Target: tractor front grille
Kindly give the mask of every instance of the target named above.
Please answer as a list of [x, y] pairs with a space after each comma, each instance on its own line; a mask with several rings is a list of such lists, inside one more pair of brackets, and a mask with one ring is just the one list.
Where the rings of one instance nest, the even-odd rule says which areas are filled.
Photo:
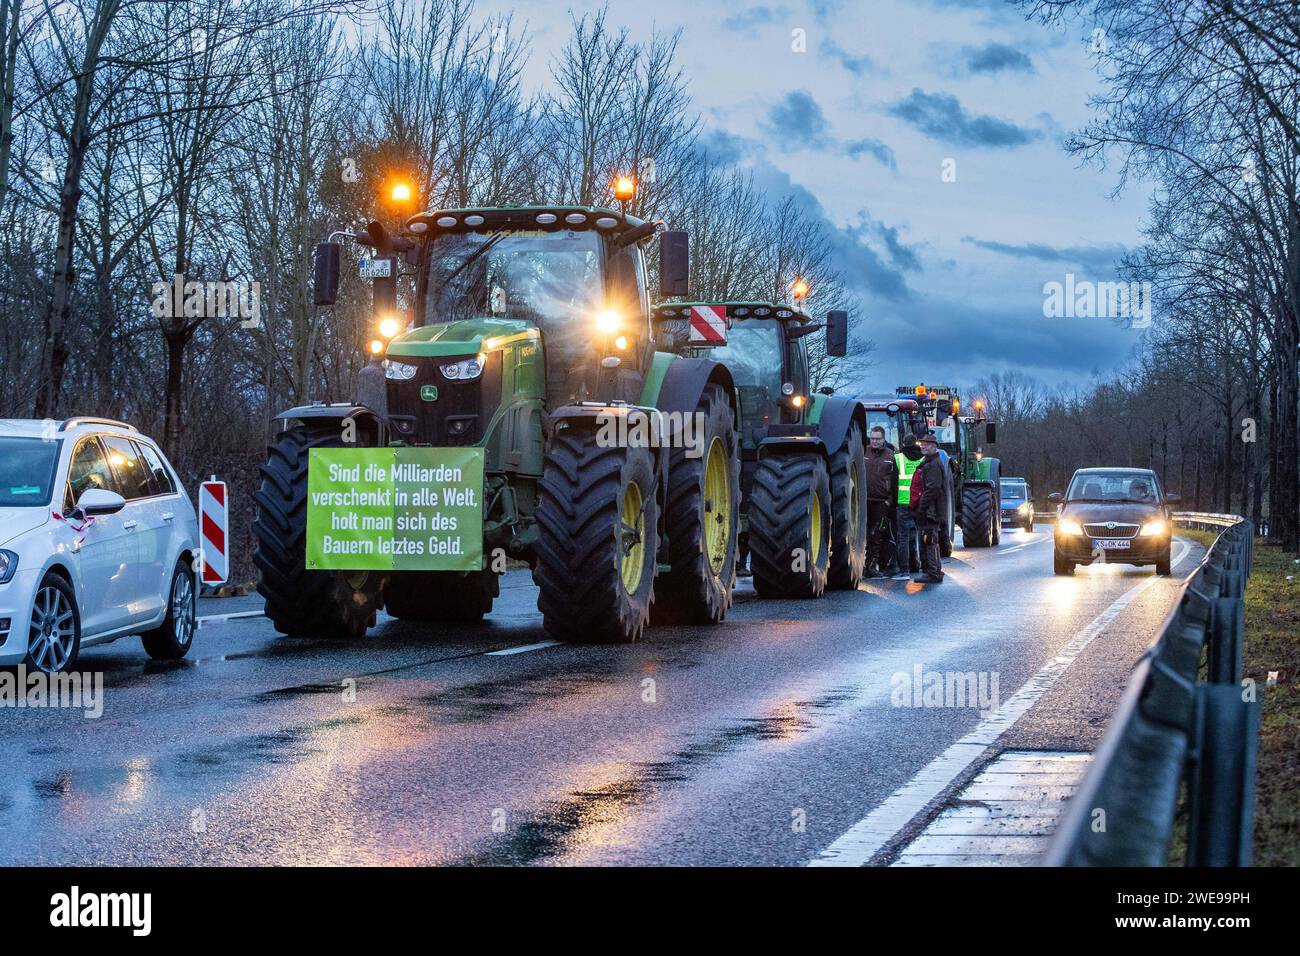
[[[500, 351], [488, 354], [486, 366], [477, 379], [466, 381], [447, 379], [438, 366], [470, 358], [474, 355], [442, 357], [400, 357], [401, 362], [417, 365], [417, 373], [409, 380], [387, 380], [388, 411], [396, 437], [410, 444], [440, 447], [473, 446], [482, 441], [488, 422], [499, 405], [501, 396], [501, 355]], [[431, 397], [430, 387], [436, 391], [436, 398]]]
[[1082, 526], [1086, 535], [1096, 538], [1131, 538], [1137, 536], [1140, 529], [1139, 524], [1121, 523], [1115, 523], [1113, 528], [1107, 527], [1107, 523], [1087, 523]]

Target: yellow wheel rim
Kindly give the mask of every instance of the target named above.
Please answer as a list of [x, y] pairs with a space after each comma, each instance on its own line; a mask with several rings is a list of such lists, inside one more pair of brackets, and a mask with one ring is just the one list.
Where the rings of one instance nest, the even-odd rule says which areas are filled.
[[811, 542], [810, 547], [811, 561], [814, 566], [819, 562], [820, 558], [822, 542], [822, 515], [820, 497], [817, 492], [813, 491], [811, 501], [811, 515], [810, 526]]
[[706, 456], [704, 490], [704, 534], [706, 554], [712, 572], [716, 575], [721, 573], [725, 564], [731, 533], [731, 486], [728, 457], [722, 439], [714, 436]]
[[644, 514], [642, 493], [636, 482], [629, 482], [624, 492], [620, 512], [620, 526], [618, 532], [618, 540], [621, 559], [620, 575], [623, 586], [629, 594], [635, 594], [641, 582], [645, 563]]

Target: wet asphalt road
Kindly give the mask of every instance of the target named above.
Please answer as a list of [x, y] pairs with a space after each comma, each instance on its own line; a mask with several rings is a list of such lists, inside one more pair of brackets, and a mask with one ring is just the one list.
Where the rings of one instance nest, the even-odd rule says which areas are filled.
[[[902, 708], [891, 704], [891, 676], [915, 670], [995, 673], [1004, 702], [1089, 623], [1153, 570], [1109, 566], [1053, 577], [1049, 528], [1031, 534], [1006, 532], [998, 551], [957, 549], [942, 586], [878, 580], [816, 602], [758, 601], [746, 582], [722, 627], [656, 629], [633, 646], [553, 646], [493, 655], [546, 640], [528, 573], [511, 572], [495, 609], [482, 627], [430, 628], [383, 618], [365, 642], [345, 643], [280, 638], [262, 617], [205, 623], [187, 660], [174, 665], [151, 664], [134, 638], [84, 652], [81, 667], [104, 673], [104, 714], [97, 720], [69, 710], [0, 709], [0, 864], [802, 864], [808, 862], [981, 720], [972, 707]], [[1154, 637], [1183, 578], [1203, 555], [1190, 541], [1173, 574], [1140, 592], [996, 747], [1082, 750], [1093, 747], [1135, 661]], [[227, 614], [261, 606], [255, 598], [201, 601], [200, 615]]]

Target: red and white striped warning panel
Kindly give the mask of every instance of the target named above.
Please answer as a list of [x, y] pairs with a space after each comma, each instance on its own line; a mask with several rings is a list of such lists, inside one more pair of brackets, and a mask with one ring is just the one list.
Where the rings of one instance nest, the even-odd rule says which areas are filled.
[[229, 525], [227, 487], [224, 482], [212, 480], [201, 483], [199, 493], [200, 531], [200, 542], [202, 553], [201, 583], [215, 585], [225, 583], [229, 575], [228, 530]]
[[725, 344], [727, 327], [726, 310], [724, 306], [692, 306], [690, 312], [690, 334], [689, 341], [712, 344]]

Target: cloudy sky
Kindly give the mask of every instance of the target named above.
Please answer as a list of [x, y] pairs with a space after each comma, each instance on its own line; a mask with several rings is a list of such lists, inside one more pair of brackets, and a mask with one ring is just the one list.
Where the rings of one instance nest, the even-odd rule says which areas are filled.
[[[1139, 186], [1114, 199], [1115, 174], [1080, 166], [1060, 148], [1064, 136], [1088, 120], [1087, 98], [1097, 85], [1083, 26], [1065, 32], [1025, 21], [1020, 11], [999, 0], [794, 0], [753, 5], [720, 0], [611, 0], [607, 22], [643, 40], [653, 28], [682, 29], [680, 55], [709, 145], [747, 166], [772, 196], [794, 195], [835, 229], [842, 271], [864, 304], [854, 323], [878, 345], [869, 390], [881, 393], [908, 381], [967, 385], [986, 370], [1018, 368], [1053, 386], [1083, 385], [1096, 373], [1109, 374], [1129, 358], [1140, 333], [1099, 318], [1044, 318], [1044, 284], [1073, 273], [1077, 280], [1112, 281], [1117, 255], [1137, 243], [1147, 196]], [[569, 33], [569, 15], [598, 10], [602, 3], [521, 0], [498, 4], [484, 0], [480, 10], [509, 9], [528, 21], [535, 45], [528, 81], [539, 89], [547, 84], [549, 59]], [[796, 29], [804, 31], [806, 53], [793, 50]], [[944, 181], [945, 163], [956, 181]]]

